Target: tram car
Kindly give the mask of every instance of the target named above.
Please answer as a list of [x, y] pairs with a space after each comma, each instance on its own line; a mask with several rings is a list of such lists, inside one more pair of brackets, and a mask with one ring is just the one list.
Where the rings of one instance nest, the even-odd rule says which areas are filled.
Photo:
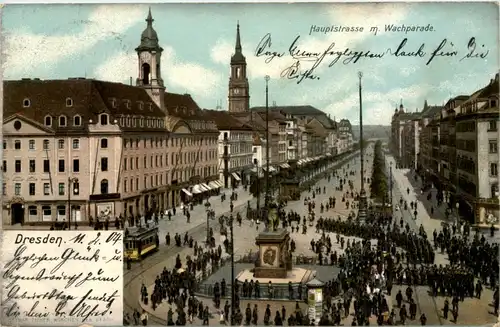
[[159, 244], [158, 227], [155, 226], [151, 227], [147, 226], [147, 227], [134, 228], [134, 227], [126, 229], [125, 233], [124, 244], [124, 258], [135, 261], [140, 260], [146, 255], [153, 252], [157, 251], [159, 248]]

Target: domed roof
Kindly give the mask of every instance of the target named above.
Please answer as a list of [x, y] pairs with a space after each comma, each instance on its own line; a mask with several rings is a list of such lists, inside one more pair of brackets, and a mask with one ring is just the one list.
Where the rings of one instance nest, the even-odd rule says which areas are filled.
[[142, 32], [141, 37], [141, 41], [140, 45], [136, 49], [136, 51], [153, 50], [157, 50], [159, 51], [164, 50], [159, 46], [159, 42], [157, 33], [154, 29], [152, 25], [154, 19], [152, 18], [151, 9], [149, 9], [147, 20], [146, 18], [147, 25], [146, 29]]

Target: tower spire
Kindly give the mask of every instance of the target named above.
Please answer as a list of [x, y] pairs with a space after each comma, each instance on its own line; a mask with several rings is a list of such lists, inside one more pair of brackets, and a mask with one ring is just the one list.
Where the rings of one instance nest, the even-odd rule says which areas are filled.
[[148, 15], [146, 20], [147, 24], [148, 27], [152, 27], [152, 24], [154, 20], [152, 17], [151, 8], [150, 6], [149, 9]]
[[240, 27], [239, 22], [238, 20], [237, 25], [236, 41], [235, 48], [235, 53], [232, 55], [231, 60], [232, 63], [245, 64], [246, 64], [246, 59], [243, 54], [242, 51], [241, 41], [240, 32]]
[[241, 41], [240, 36], [240, 28], [239, 21], [237, 21], [237, 32], [236, 39], [235, 52], [237, 53], [241, 53], [242, 51]]
[[228, 106], [229, 112], [248, 112], [249, 108], [249, 85], [246, 70], [246, 59], [242, 52], [242, 51], [239, 20], [237, 22], [237, 31], [236, 36], [235, 51], [231, 58], [230, 64], [231, 70], [229, 81], [229, 85]]

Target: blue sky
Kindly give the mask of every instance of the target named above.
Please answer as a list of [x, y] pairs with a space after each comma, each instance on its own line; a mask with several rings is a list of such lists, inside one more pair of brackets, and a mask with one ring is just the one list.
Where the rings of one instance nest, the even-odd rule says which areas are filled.
[[[395, 107], [401, 101], [409, 111], [420, 110], [426, 98], [430, 104], [442, 104], [451, 96], [470, 93], [488, 83], [499, 68], [498, 35], [498, 7], [491, 3], [395, 3], [365, 4], [155, 4], [151, 6], [155, 27], [164, 51], [162, 59], [162, 72], [168, 92], [190, 93], [203, 108], [214, 108], [221, 100], [223, 109], [227, 108], [229, 61], [234, 50], [236, 22], [240, 23], [244, 55], [247, 59], [252, 107], [265, 104], [265, 75], [270, 75], [270, 101], [280, 105], [310, 104], [339, 119], [346, 118], [356, 125], [358, 121], [358, 70], [363, 72], [364, 124], [388, 124]], [[7, 56], [4, 65], [4, 79], [36, 78], [47, 79], [65, 79], [69, 77], [85, 77], [128, 83], [137, 76], [137, 55], [134, 50], [140, 42], [140, 35], [145, 27], [148, 5], [7, 5], [3, 11], [4, 52]], [[298, 61], [287, 53], [291, 43], [300, 34], [298, 45], [302, 51], [322, 53], [335, 41], [334, 50], [342, 53], [347, 47], [351, 50], [385, 54], [379, 59], [362, 58], [356, 63], [344, 64], [340, 62], [328, 67], [333, 58], [328, 55], [314, 68], [313, 75], [320, 79], [306, 79], [298, 84], [296, 79], [281, 78], [281, 72]], [[284, 52], [283, 56], [266, 63], [266, 56], [256, 56], [257, 45], [267, 33], [271, 33], [272, 47], [266, 51]], [[311, 33], [311, 25], [364, 27], [363, 32]], [[385, 32], [385, 26], [390, 25], [432, 25], [433, 32]], [[391, 55], [406, 36], [408, 40], [404, 48], [406, 52], [415, 51], [425, 42], [423, 58]], [[453, 57], [435, 57], [430, 64], [425, 64], [444, 38], [448, 40], [443, 51], [457, 50], [458, 54]], [[469, 58], [460, 60], [468, 51], [467, 44], [473, 36], [477, 42], [476, 52], [490, 51], [485, 58]], [[300, 72], [305, 72], [318, 60], [314, 57], [312, 61], [300, 61]], [[378, 27], [377, 35], [370, 31], [371, 27]]]

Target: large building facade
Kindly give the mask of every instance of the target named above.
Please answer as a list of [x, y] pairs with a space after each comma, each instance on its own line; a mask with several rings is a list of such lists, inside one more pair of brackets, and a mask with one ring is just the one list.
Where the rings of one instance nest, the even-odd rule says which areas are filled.
[[91, 218], [132, 217], [170, 208], [191, 200], [193, 188], [202, 183], [218, 180], [218, 130], [215, 122], [206, 117], [191, 96], [166, 92], [161, 73], [161, 49], [150, 11], [140, 44], [136, 49], [138, 57], [138, 72], [135, 86], [81, 78], [61, 80], [24, 79], [20, 81], [5, 81], [4, 96], [3, 147], [3, 224], [50, 224], [56, 221], [86, 222]]
[[[157, 143], [150, 140], [165, 140], [169, 134], [165, 129], [164, 114], [143, 89], [121, 84], [82, 79], [41, 81], [36, 80], [8, 81], [4, 83], [4, 92], [10, 96], [4, 98], [3, 147], [3, 222], [7, 224], [50, 222], [68, 220], [70, 205], [72, 221], [86, 221], [90, 217], [106, 216], [112, 217], [123, 213], [123, 166], [128, 164], [127, 173], [133, 174], [135, 180], [126, 186], [129, 192], [144, 190], [144, 183], [151, 183], [145, 177], [144, 164], [150, 165], [151, 161], [144, 151], [144, 147], [155, 147]], [[155, 174], [161, 174], [165, 168], [157, 166]]]
[[417, 170], [427, 183], [431, 183], [438, 188], [438, 194], [453, 212], [458, 212], [462, 218], [479, 225], [498, 224], [500, 215], [499, 208], [498, 167], [499, 157], [498, 153], [499, 131], [497, 126], [499, 118], [499, 73], [485, 86], [470, 95], [459, 95], [449, 100], [442, 106], [429, 106], [426, 100], [421, 112], [411, 114], [396, 110], [392, 120], [392, 133], [391, 144], [393, 153], [401, 166]]

